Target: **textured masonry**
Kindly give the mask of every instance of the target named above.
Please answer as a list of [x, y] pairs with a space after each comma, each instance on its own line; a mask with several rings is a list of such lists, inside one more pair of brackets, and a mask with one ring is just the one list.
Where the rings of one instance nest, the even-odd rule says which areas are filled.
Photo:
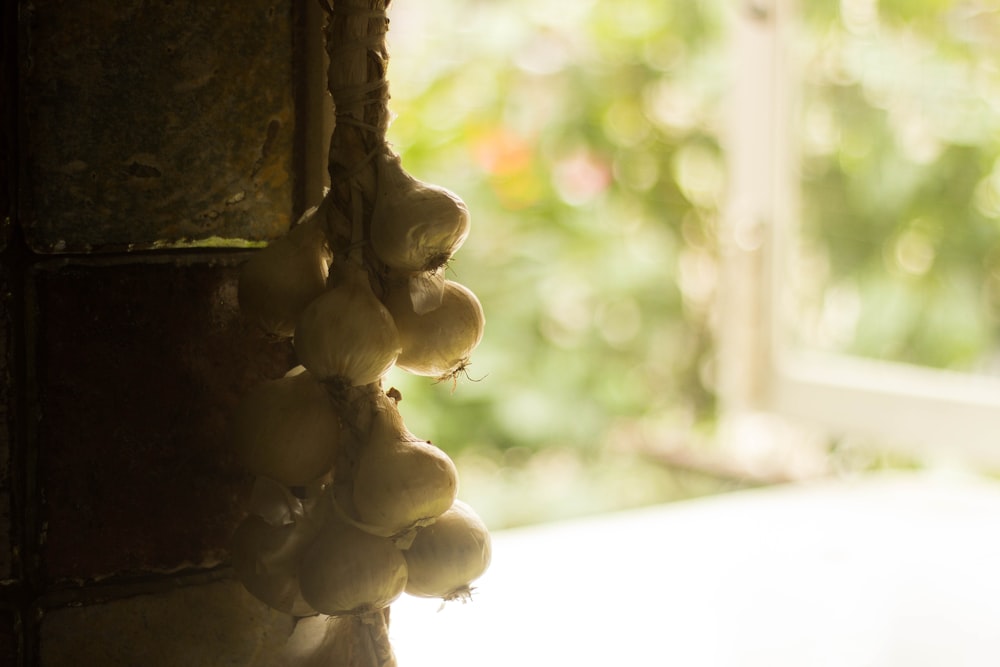
[[252, 0], [234, 3], [174, 0], [18, 1], [0, 8], [0, 340], [0, 666], [291, 665], [306, 651], [306, 626], [269, 611], [234, 582], [227, 561], [228, 537], [244, 511], [250, 480], [229, 454], [227, 413], [253, 383], [283, 374], [295, 361], [290, 343], [270, 340], [241, 319], [235, 297], [239, 266], [262, 244], [283, 234], [309, 201], [302, 169], [308, 156], [303, 107], [305, 2]]

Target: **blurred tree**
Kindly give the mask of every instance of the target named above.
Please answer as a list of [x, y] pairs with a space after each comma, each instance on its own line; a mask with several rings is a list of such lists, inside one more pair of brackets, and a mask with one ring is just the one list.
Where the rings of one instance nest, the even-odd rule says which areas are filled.
[[803, 192], [802, 242], [811, 261], [803, 263], [802, 304], [801, 337], [806, 344], [868, 357], [968, 371], [997, 372], [997, 272], [1000, 249], [1000, 208], [997, 203], [1000, 144], [1000, 56], [995, 42], [1000, 33], [1000, 10], [987, 4], [963, 0], [923, 0], [919, 2], [843, 0], [839, 12], [829, 12], [837, 3], [807, 3], [799, 37], [805, 79], [802, 122]]
[[[599, 1], [560, 3], [423, 0], [419, 7], [400, 2], [392, 11], [390, 79], [395, 120], [389, 135], [411, 173], [459, 192], [473, 212], [473, 233], [448, 270], [451, 277], [475, 290], [487, 313], [486, 337], [456, 387], [397, 374], [391, 379], [405, 396], [401, 408], [414, 430], [452, 450], [512, 462], [533, 460], [530, 453], [563, 448], [585, 462], [600, 459], [617, 446], [616, 434], [648, 422], [661, 431], [687, 431], [712, 419], [714, 406], [708, 366], [712, 351], [709, 326], [716, 268], [715, 225], [724, 185], [716, 119], [725, 82], [722, 69], [724, 2]], [[660, 487], [651, 498], [661, 498], [678, 490]]]
[[[687, 480], [635, 466], [623, 453], [631, 442], [690, 438], [711, 429], [715, 415], [711, 328], [718, 263], [716, 225], [725, 188], [724, 161], [719, 142], [729, 21], [735, 5], [724, 0], [587, 0], [565, 3], [424, 0], [392, 6], [390, 82], [395, 120], [388, 134], [410, 172], [460, 193], [473, 213], [473, 232], [448, 272], [479, 294], [487, 315], [486, 337], [457, 387], [395, 373], [390, 379], [403, 393], [402, 409], [411, 427], [512, 492], [496, 499], [511, 523], [719, 490], [720, 482]], [[994, 362], [1000, 302], [1000, 93], [1000, 11], [975, 0], [804, 2], [795, 44], [804, 69], [800, 130], [803, 202], [799, 260], [791, 283], [801, 304], [798, 336], [808, 346], [934, 366], [981, 370]]]

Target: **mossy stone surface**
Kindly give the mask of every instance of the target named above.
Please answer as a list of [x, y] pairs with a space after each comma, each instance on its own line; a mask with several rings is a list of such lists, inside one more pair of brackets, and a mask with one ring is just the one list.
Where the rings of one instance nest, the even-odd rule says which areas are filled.
[[176, 0], [162, 2], [41, 0], [21, 5], [22, 150], [21, 219], [29, 245], [36, 252], [89, 252], [206, 245], [235, 247], [279, 237], [290, 225], [293, 206], [293, 152], [295, 125], [293, 70], [293, 18], [291, 4], [256, 0], [228, 3]]

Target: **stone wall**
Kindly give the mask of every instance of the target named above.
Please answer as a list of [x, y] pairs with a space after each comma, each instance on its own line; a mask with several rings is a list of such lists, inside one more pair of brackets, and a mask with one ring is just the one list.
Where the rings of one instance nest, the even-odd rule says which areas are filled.
[[255, 602], [233, 580], [226, 560], [229, 535], [241, 517], [251, 481], [228, 453], [227, 414], [248, 386], [284, 373], [294, 362], [290, 344], [270, 341], [241, 319], [235, 299], [238, 268], [255, 248], [276, 237], [319, 195], [314, 171], [317, 118], [312, 41], [319, 30], [314, 3], [108, 0], [23, 0], [3, 4], [0, 163], [0, 451], [0, 666], [290, 665], [292, 620]]

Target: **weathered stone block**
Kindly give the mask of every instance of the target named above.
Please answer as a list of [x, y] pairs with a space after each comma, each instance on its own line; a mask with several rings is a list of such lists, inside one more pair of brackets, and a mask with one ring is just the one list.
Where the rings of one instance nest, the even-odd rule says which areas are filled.
[[39, 0], [21, 3], [23, 119], [22, 151], [25, 158], [22, 213], [27, 241], [37, 252], [96, 251], [196, 245], [234, 246], [278, 236], [288, 228], [293, 207], [292, 159], [295, 116], [293, 99], [292, 4], [258, 0], [228, 3], [179, 0], [164, 2]]
[[43, 563], [49, 579], [89, 580], [109, 576], [215, 566], [224, 560], [231, 533], [242, 513], [251, 482], [232, 455], [227, 440], [228, 418], [236, 403], [249, 387], [265, 378], [278, 377], [294, 364], [291, 344], [272, 342], [240, 317], [236, 297], [238, 266], [234, 260], [201, 258], [149, 261], [140, 263], [69, 264], [58, 262], [40, 267], [33, 276], [36, 305], [31, 325], [37, 336], [35, 364], [38, 400], [39, 485], [43, 494]]
[[42, 667], [78, 667], [85, 664], [106, 667], [217, 667], [224, 665], [235, 667], [274, 667], [292, 665], [283, 654], [294, 627], [292, 617], [271, 610], [245, 592], [240, 584], [230, 581], [221, 581], [210, 584], [181, 588], [155, 595], [144, 595], [93, 605], [52, 610], [45, 615], [41, 625], [40, 650]]

